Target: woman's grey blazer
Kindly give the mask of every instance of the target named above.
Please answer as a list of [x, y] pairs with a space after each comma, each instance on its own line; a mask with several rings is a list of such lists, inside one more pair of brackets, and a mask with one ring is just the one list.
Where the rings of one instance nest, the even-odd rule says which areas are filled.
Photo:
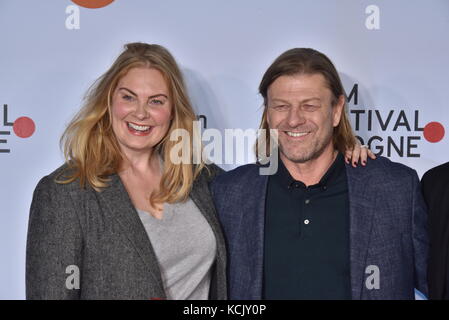
[[[110, 186], [98, 193], [91, 188], [81, 189], [78, 181], [67, 184], [59, 184], [54, 181], [67, 168], [63, 166], [39, 182], [34, 193], [30, 211], [26, 257], [26, 299], [165, 299], [166, 295], [161, 278], [161, 274], [153, 248], [143, 225], [118, 175], [110, 175]], [[210, 299], [226, 299], [226, 254], [223, 234], [216, 215], [208, 184], [222, 170], [216, 166], [208, 166], [209, 170], [204, 169], [194, 183], [190, 196], [210, 225], [214, 233], [217, 244], [217, 256], [212, 270]]]

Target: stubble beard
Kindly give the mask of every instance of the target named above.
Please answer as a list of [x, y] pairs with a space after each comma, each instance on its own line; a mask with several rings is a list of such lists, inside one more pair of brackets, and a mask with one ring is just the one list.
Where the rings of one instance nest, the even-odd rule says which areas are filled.
[[304, 163], [318, 158], [324, 152], [327, 147], [332, 141], [333, 130], [329, 130], [326, 135], [326, 136], [319, 140], [315, 142], [311, 140], [311, 147], [307, 150], [301, 150], [298, 152], [292, 151], [294, 152], [290, 152], [288, 147], [284, 148], [280, 139], [279, 142], [279, 150], [282, 156], [283, 156], [290, 161], [294, 163]]

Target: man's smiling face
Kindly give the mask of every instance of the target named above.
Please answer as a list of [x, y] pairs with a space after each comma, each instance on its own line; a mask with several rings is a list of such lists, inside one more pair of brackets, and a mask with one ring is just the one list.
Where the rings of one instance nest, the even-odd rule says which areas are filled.
[[269, 86], [267, 94], [267, 121], [270, 129], [277, 129], [279, 136], [279, 146], [281, 159], [291, 161], [295, 163], [303, 163], [319, 157], [327, 148], [333, 148], [332, 143], [333, 128], [338, 125], [344, 105], [344, 96], [340, 97], [336, 104], [332, 106], [333, 99], [332, 92], [328, 87], [324, 77], [320, 74], [299, 74], [290, 76], [280, 76]]

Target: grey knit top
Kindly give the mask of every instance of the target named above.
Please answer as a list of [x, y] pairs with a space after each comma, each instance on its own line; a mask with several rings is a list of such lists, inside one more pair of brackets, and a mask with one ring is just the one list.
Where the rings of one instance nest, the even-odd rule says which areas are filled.
[[185, 203], [164, 204], [163, 218], [159, 220], [147, 212], [136, 209], [148, 235], [156, 255], [160, 268], [164, 286], [168, 299], [179, 300], [188, 300], [195, 299], [199, 300], [208, 299], [211, 275], [211, 268], [216, 256], [216, 239], [209, 224], [192, 200], [189, 198]]

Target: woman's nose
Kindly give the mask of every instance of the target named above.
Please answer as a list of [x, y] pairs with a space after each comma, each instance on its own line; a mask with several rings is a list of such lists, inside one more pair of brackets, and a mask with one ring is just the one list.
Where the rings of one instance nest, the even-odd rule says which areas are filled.
[[149, 115], [148, 106], [144, 103], [138, 102], [137, 105], [134, 115], [140, 120], [146, 119]]

